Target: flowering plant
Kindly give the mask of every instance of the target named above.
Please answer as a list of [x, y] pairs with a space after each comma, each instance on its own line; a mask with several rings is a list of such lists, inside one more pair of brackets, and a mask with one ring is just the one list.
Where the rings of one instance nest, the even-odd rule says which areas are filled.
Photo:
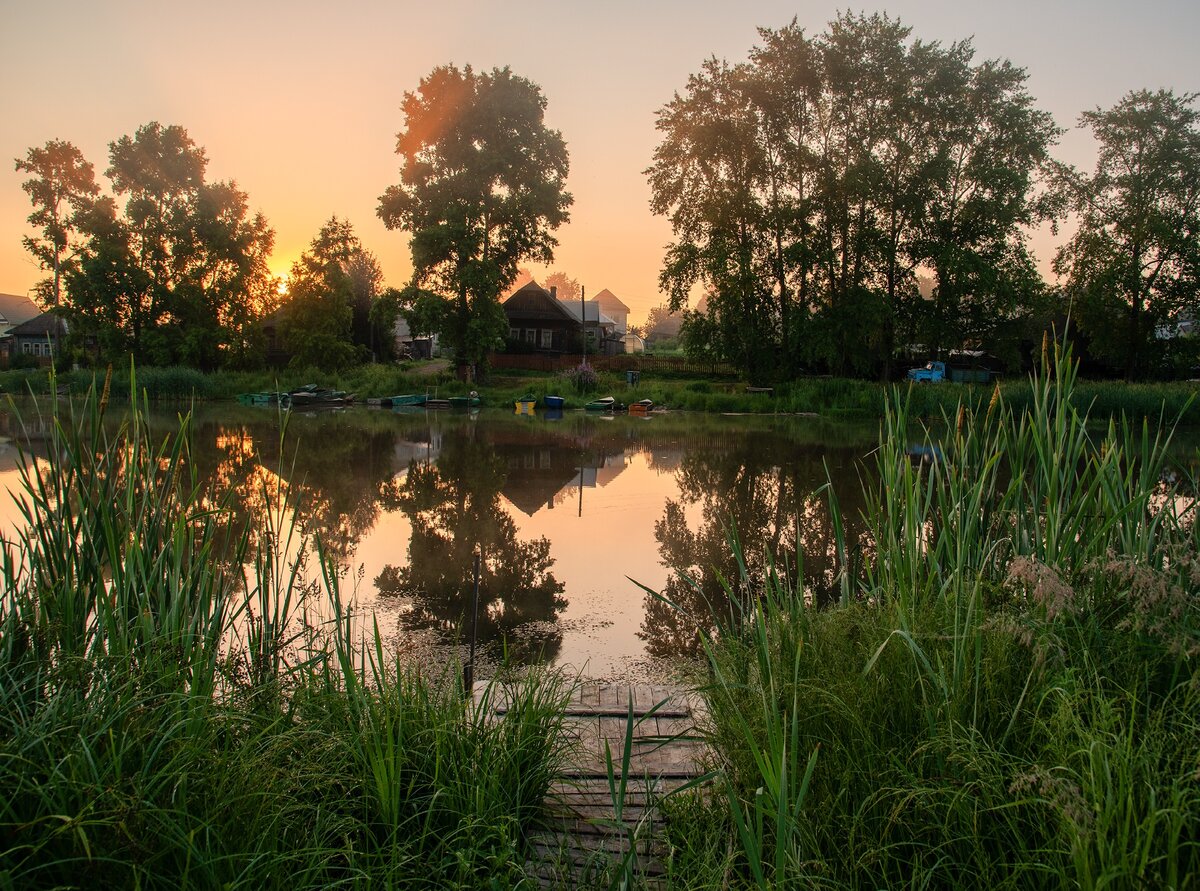
[[597, 385], [597, 376], [595, 370], [584, 361], [580, 365], [562, 372], [562, 376], [573, 386], [576, 392], [581, 394], [589, 392], [595, 389]]

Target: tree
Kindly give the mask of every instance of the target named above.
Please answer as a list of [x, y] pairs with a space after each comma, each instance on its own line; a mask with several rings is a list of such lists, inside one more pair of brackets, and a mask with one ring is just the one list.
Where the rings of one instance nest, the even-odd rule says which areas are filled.
[[[1000, 61], [974, 65], [969, 42], [943, 46], [911, 39], [909, 28], [886, 16], [846, 14], [834, 19], [825, 33], [812, 38], [796, 25], [759, 32], [763, 43], [739, 66], [711, 59], [658, 114], [663, 137], [648, 173], [654, 212], [669, 215], [676, 239], [667, 252], [660, 280], [678, 311], [697, 287], [707, 293], [709, 311], [685, 324], [684, 342], [741, 366], [751, 378], [786, 377], [810, 362], [841, 373], [879, 371], [886, 377], [894, 347], [919, 329], [933, 332], [940, 346], [994, 334], [996, 325], [1011, 318], [1013, 303], [1038, 290], [1022, 229], [1037, 217], [1033, 180], [1056, 133], [1049, 117], [1033, 108], [1020, 70]], [[916, 276], [925, 269], [939, 276], [940, 312], [932, 325], [917, 294]]]
[[411, 335], [415, 338], [430, 337], [445, 328], [448, 316], [452, 309], [450, 303], [442, 296], [433, 292], [410, 286], [400, 292], [401, 311], [409, 327]]
[[40, 237], [25, 237], [22, 242], [43, 270], [50, 270], [53, 276], [37, 285], [37, 292], [43, 303], [59, 306], [63, 273], [74, 266], [76, 245], [76, 221], [88, 208], [99, 192], [93, 166], [71, 142], [50, 139], [43, 147], [28, 149], [25, 159], [15, 159], [15, 170], [32, 174], [21, 186], [28, 195], [35, 209], [27, 219], [30, 224], [41, 229]]
[[551, 263], [557, 242], [551, 232], [568, 220], [572, 197], [563, 189], [569, 166], [566, 146], [561, 134], [544, 123], [546, 101], [538, 86], [504, 68], [481, 74], [450, 65], [437, 68], [404, 98], [405, 130], [398, 135], [396, 152], [401, 156], [401, 183], [388, 188], [380, 199], [378, 214], [388, 228], [409, 231], [414, 269], [412, 284], [441, 293], [453, 301], [453, 310], [443, 335], [461, 363], [482, 366], [489, 351], [502, 343], [507, 324], [497, 298], [515, 278], [521, 261]]
[[257, 319], [272, 307], [277, 287], [266, 264], [273, 244], [273, 232], [262, 214], [250, 215], [247, 196], [233, 182], [206, 183], [207, 158], [182, 127], [150, 123], [110, 144], [110, 166], [106, 171], [115, 197], [99, 199], [75, 218], [85, 239], [76, 266], [68, 270], [66, 312], [81, 333], [95, 337], [109, 357], [126, 352], [150, 364], [184, 363], [207, 369], [245, 358]]
[[1066, 277], [1068, 297], [1076, 303], [1082, 329], [1090, 336], [1094, 352], [1121, 365], [1127, 378], [1142, 377], [1151, 371], [1151, 347], [1157, 335], [1200, 313], [1200, 113], [1193, 107], [1198, 95], [1144, 90], [1129, 93], [1111, 109], [1084, 112], [1079, 125], [1090, 128], [1100, 147], [1094, 174], [1089, 176], [1061, 167], [1060, 180], [1068, 194], [1068, 206], [1078, 217], [1078, 231], [1055, 257], [1055, 272]]
[[662, 304], [651, 309], [648, 314], [647, 319], [641, 329], [641, 336], [648, 341], [657, 338], [678, 338], [683, 320], [682, 313], [672, 312], [668, 304]]
[[580, 301], [582, 294], [582, 287], [578, 281], [569, 277], [564, 272], [556, 271], [547, 276], [544, 286], [547, 291], [554, 287], [557, 299], [567, 301]]
[[291, 365], [298, 367], [315, 367], [327, 371], [337, 371], [361, 361], [366, 355], [366, 346], [354, 343], [355, 306], [363, 290], [376, 287], [379, 278], [373, 259], [364, 250], [350, 223], [334, 215], [321, 228], [309, 247], [293, 265], [289, 277], [287, 309], [283, 326], [284, 347], [291, 355]]

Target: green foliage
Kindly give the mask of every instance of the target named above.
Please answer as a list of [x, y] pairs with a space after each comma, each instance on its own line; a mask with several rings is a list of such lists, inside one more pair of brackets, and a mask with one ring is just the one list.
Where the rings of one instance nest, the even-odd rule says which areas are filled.
[[324, 224], [307, 251], [293, 265], [289, 278], [288, 300], [282, 307], [284, 345], [293, 368], [313, 367], [325, 372], [339, 371], [362, 361], [367, 351], [366, 345], [354, 341], [355, 321], [363, 301], [370, 303], [379, 279], [378, 270], [373, 258], [365, 252], [350, 223], [334, 216]]
[[22, 183], [22, 187], [29, 196], [34, 208], [27, 221], [42, 230], [40, 236], [23, 238], [23, 244], [42, 269], [52, 271], [52, 277], [38, 284], [37, 290], [44, 304], [59, 306], [61, 299], [62, 278], [67, 272], [76, 268], [79, 245], [78, 222], [99, 191], [94, 178], [94, 167], [72, 143], [52, 139], [42, 147], [29, 149], [25, 159], [15, 159], [16, 171], [31, 174], [31, 178]]
[[[1067, 278], [1067, 292], [1078, 307], [1081, 328], [1091, 337], [1094, 352], [1123, 369], [1127, 378], [1145, 377], [1161, 370], [1157, 366], [1162, 348], [1158, 334], [1174, 336], [1179, 322], [1194, 320], [1200, 310], [1200, 208], [1200, 113], [1194, 106], [1195, 94], [1177, 96], [1171, 91], [1132, 91], [1110, 109], [1083, 113], [1079, 125], [1090, 128], [1100, 145], [1095, 172], [1090, 177], [1061, 166], [1058, 172], [1069, 210], [1079, 215], [1080, 227], [1055, 258], [1055, 271]], [[1195, 345], [1183, 342], [1177, 346], [1190, 346], [1184, 361], [1194, 363]]]
[[[524, 883], [522, 838], [534, 825], [563, 746], [562, 707], [570, 692], [555, 675], [491, 681], [479, 710], [463, 697], [457, 675], [430, 676], [385, 653], [378, 628], [363, 638], [339, 596], [336, 570], [318, 545], [319, 578], [309, 579], [302, 556], [307, 553], [280, 477], [262, 483], [263, 527], [253, 539], [247, 526], [231, 522], [230, 493], [204, 491], [194, 474], [187, 416], [173, 435], [156, 440], [136, 399], [116, 426], [116, 408], [93, 390], [76, 405], [51, 402], [52, 430], [45, 458], [22, 462], [19, 501], [23, 528], [0, 541], [5, 585], [0, 600], [0, 859], [0, 886], [30, 888], [136, 887], [319, 888], [341, 885], [384, 887], [515, 887]], [[501, 695], [510, 707], [497, 720], [486, 705]], [[319, 627], [306, 619], [313, 605], [331, 620]]]
[[572, 198], [564, 189], [569, 159], [562, 135], [544, 124], [545, 99], [536, 85], [504, 68], [481, 74], [451, 65], [434, 69], [404, 100], [405, 128], [398, 138], [396, 151], [402, 159], [400, 184], [389, 187], [380, 199], [379, 214], [388, 228], [410, 232], [414, 271], [412, 285], [427, 287], [454, 303], [441, 332], [460, 363], [480, 365], [490, 351], [500, 346], [507, 324], [496, 300], [515, 277], [522, 261], [551, 262], [556, 241], [551, 232], [568, 220]]
[[[779, 31], [761, 29], [762, 44], [737, 66], [712, 58], [659, 113], [657, 125], [663, 136], [648, 174], [654, 212], [669, 216], [676, 240], [668, 249], [660, 279], [675, 312], [684, 307], [697, 284], [704, 289], [706, 309], [686, 315], [682, 337], [691, 354], [700, 350], [736, 365], [754, 382], [786, 379], [812, 365], [841, 374], [887, 373], [898, 344], [923, 341], [935, 350], [1014, 337], [1044, 291], [1025, 247], [1024, 229], [1041, 217], [1033, 192], [1034, 178], [1057, 134], [1050, 115], [1036, 110], [1025, 88], [1026, 73], [1003, 61], [975, 62], [969, 41], [946, 45], [910, 40], [910, 29], [883, 15], [844, 13], [823, 34], [810, 38], [795, 22]], [[917, 272], [925, 268], [936, 276], [933, 300], [918, 299]]]
[[275, 236], [262, 214], [250, 215], [247, 196], [230, 182], [206, 183], [207, 158], [182, 127], [150, 123], [111, 144], [108, 175], [115, 196], [90, 201], [72, 220], [83, 236], [78, 263], [65, 270], [67, 291], [63, 306], [77, 342], [99, 350], [101, 360], [131, 356], [151, 364], [185, 363], [204, 369], [247, 362], [258, 347], [256, 321], [274, 305], [275, 284], [266, 265]]
[[765, 579], [751, 581], [736, 538], [730, 540], [739, 568], [725, 585], [735, 616], [706, 641], [713, 743], [727, 783], [722, 808], [702, 810], [703, 826], [727, 827], [707, 844], [687, 825], [676, 826], [677, 844], [706, 875], [681, 877], [681, 884], [767, 887], [821, 885], [840, 887], [955, 886], [966, 875], [989, 888], [1188, 886], [1200, 871], [1200, 792], [1195, 784], [1200, 616], [1195, 583], [1200, 554], [1194, 510], [1195, 481], [1172, 483], [1166, 458], [1171, 434], [1116, 419], [1098, 434], [1078, 405], [1074, 367], [1066, 357], [1048, 357], [1025, 410], [1012, 408], [999, 390], [984, 404], [953, 409], [924, 441], [931, 462], [913, 460], [907, 399], [891, 399], [876, 456], [879, 483], [867, 489], [866, 534], [835, 537], [841, 606], [821, 611], [808, 605], [800, 567], [774, 564]]

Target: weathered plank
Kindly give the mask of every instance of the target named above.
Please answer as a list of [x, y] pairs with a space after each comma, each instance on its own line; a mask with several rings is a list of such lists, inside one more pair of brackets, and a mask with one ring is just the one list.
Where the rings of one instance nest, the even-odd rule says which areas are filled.
[[[703, 774], [706, 750], [697, 727], [704, 717], [702, 700], [688, 691], [667, 686], [584, 683], [575, 688], [565, 709], [564, 730], [572, 744], [571, 757], [547, 796], [548, 823], [530, 839], [529, 873], [544, 888], [591, 887], [613, 869], [630, 868], [650, 887], [659, 887], [666, 852], [660, 836], [663, 823], [657, 804], [665, 794]], [[508, 711], [508, 694], [501, 688], [488, 689], [481, 681], [473, 689], [475, 704], [499, 715]], [[627, 736], [631, 740], [628, 763], [623, 759]], [[611, 763], [605, 756], [606, 745], [611, 755]]]

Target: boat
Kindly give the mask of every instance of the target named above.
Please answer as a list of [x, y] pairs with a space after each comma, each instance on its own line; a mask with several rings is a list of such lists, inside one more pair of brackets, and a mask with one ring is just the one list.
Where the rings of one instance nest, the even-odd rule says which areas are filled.
[[457, 409], [463, 409], [479, 407], [481, 403], [479, 396], [473, 392], [466, 396], [455, 396], [448, 399], [449, 407]]
[[607, 397], [602, 397], [587, 403], [584, 407], [586, 411], [593, 412], [612, 412], [614, 408], [616, 401], [614, 397], [609, 396]]
[[354, 393], [318, 387], [310, 384], [279, 396], [279, 402], [287, 408], [294, 410], [343, 407], [352, 404], [356, 398]]
[[424, 406], [428, 398], [427, 394], [404, 394], [390, 397], [390, 406], [393, 408], [404, 406]]
[[279, 401], [280, 394], [273, 392], [255, 392], [253, 393], [244, 393], [240, 394], [236, 397], [239, 403], [246, 405], [259, 405], [274, 404]]
[[515, 414], [521, 414], [532, 415], [538, 399], [530, 392], [515, 400]]
[[628, 407], [629, 414], [645, 416], [650, 412], [653, 406], [653, 401], [649, 399], [645, 399], [632, 403]]
[[547, 409], [561, 409], [564, 407], [565, 401], [564, 397], [553, 395], [548, 395], [544, 397], [544, 404]]

